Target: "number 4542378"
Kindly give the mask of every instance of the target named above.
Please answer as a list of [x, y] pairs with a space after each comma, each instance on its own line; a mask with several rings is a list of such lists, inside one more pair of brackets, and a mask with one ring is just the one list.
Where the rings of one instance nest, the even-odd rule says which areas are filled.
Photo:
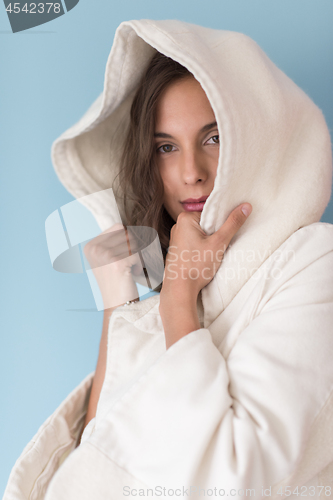
[[31, 4], [25, 3], [21, 9], [20, 3], [13, 3], [13, 8], [11, 3], [7, 6], [6, 11], [10, 13], [18, 13], [22, 12], [27, 13], [49, 13], [53, 7], [54, 13], [60, 13], [60, 3], [41, 3], [29, 3]]

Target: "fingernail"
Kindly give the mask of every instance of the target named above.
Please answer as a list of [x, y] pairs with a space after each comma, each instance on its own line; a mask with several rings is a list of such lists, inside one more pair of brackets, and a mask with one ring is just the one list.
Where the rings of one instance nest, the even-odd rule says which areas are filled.
[[241, 210], [242, 210], [243, 214], [246, 216], [247, 216], [251, 213], [252, 209], [253, 208], [249, 205], [244, 205]]

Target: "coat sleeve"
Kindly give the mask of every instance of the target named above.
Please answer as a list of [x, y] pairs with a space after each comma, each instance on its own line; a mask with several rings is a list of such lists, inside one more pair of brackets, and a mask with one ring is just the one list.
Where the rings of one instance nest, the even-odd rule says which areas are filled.
[[[333, 392], [333, 292], [333, 251], [316, 260], [282, 284], [243, 331], [226, 359], [213, 343], [209, 330], [204, 328], [192, 332], [171, 346], [132, 386], [112, 408], [95, 430], [91, 441], [105, 456], [143, 482], [151, 486], [163, 485], [170, 488], [197, 487], [222, 489], [232, 497], [231, 489], [255, 489], [259, 497], [262, 487], [270, 487], [289, 477], [302, 458], [315, 423], [323, 411], [331, 412], [323, 418], [327, 425], [321, 429], [322, 448], [333, 435], [333, 406], [327, 404]], [[317, 455], [311, 458], [309, 481], [318, 471], [321, 450], [318, 445]]]
[[92, 372], [73, 390], [49, 418], [45, 421], [36, 434], [26, 446], [14, 466], [9, 477], [3, 500], [30, 500], [43, 498], [51, 478], [68, 456], [75, 448], [81, 432], [87, 410], [94, 372]]

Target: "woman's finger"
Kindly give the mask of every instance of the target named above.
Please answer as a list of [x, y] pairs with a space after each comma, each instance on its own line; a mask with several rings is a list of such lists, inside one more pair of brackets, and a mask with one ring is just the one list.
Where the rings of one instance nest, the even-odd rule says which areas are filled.
[[252, 210], [252, 206], [248, 203], [240, 205], [233, 210], [230, 214], [225, 222], [221, 227], [215, 234], [218, 240], [228, 246], [230, 242], [233, 237], [246, 221]]

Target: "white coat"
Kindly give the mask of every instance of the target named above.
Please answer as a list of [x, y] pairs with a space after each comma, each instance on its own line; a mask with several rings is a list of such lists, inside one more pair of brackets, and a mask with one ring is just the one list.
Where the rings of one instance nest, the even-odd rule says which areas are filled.
[[[88, 375], [41, 427], [13, 467], [3, 500], [115, 500], [138, 497], [149, 498], [262, 497], [295, 497], [328, 498], [333, 492], [333, 225], [318, 222], [330, 198], [332, 171], [330, 139], [323, 115], [303, 91], [281, 72], [251, 39], [241, 34], [196, 26], [182, 22], [141, 20], [122, 23], [117, 31], [106, 69], [104, 92], [76, 125], [62, 135], [53, 145], [53, 160], [59, 178], [76, 198], [109, 187], [117, 172], [119, 144], [126, 126], [132, 97], [141, 75], [156, 49], [185, 65], [200, 82], [211, 103], [218, 124], [221, 146], [215, 186], [205, 205], [199, 224], [210, 235], [219, 228], [233, 208], [242, 202], [250, 202], [254, 211], [229, 245], [217, 274], [198, 296], [198, 311], [201, 328], [188, 334], [166, 350], [163, 327], [159, 311], [159, 295], [113, 312], [109, 323], [106, 373], [95, 418], [85, 427], [79, 447], [75, 448], [82, 428], [94, 373]], [[112, 213], [106, 198], [97, 203], [85, 202], [104, 230], [124, 218], [122, 207]]]

